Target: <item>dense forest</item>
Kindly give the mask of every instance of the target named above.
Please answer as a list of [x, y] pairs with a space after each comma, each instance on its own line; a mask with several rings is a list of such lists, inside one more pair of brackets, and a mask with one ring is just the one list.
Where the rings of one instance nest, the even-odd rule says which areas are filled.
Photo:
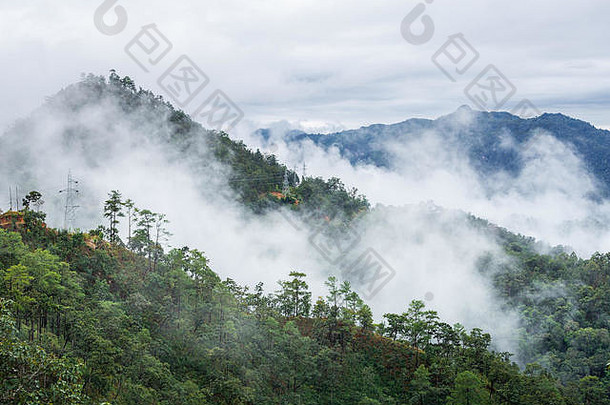
[[[142, 207], [113, 189], [102, 206], [105, 223], [87, 232], [58, 230], [45, 226], [40, 193], [34, 191], [23, 197], [23, 211], [6, 213], [0, 235], [0, 403], [15, 404], [479, 404], [610, 404], [610, 254], [596, 254], [584, 260], [560, 247], [543, 251], [533, 239], [511, 233], [480, 219], [463, 215], [465, 219], [497, 239], [510, 259], [490, 272], [492, 257], [480, 259], [479, 271], [488, 276], [507, 308], [515, 309], [521, 317], [519, 353], [496, 352], [488, 331], [447, 324], [421, 301], [404, 296], [403, 311], [373, 319], [373, 312], [348, 282], [331, 275], [326, 282], [326, 297], [312, 297], [307, 276], [297, 268], [289, 269], [276, 286], [243, 286], [230, 279], [222, 280], [211, 267], [204, 252], [187, 247], [167, 249], [168, 225], [164, 215]], [[252, 150], [221, 132], [207, 131], [165, 101], [113, 72], [108, 79], [91, 75], [49, 100], [49, 107], [68, 104], [75, 110], [101, 97], [119, 97], [123, 109], [167, 116], [168, 130], [163, 141], [177, 152], [194, 156], [192, 165], [207, 163], [195, 144], [203, 137], [216, 158], [230, 168], [229, 182], [241, 203], [256, 214], [284, 206], [309, 221], [333, 221], [348, 223], [372, 210], [366, 198], [337, 179], [301, 178], [271, 156]]]
[[[326, 282], [328, 294], [313, 300], [305, 274], [290, 268], [271, 294], [260, 284], [251, 290], [213, 272], [204, 253], [187, 247], [164, 251], [160, 242], [167, 226], [163, 215], [138, 208], [113, 190], [103, 206], [107, 224], [87, 233], [59, 231], [44, 226], [45, 213], [30, 209], [29, 201], [39, 200], [39, 193], [30, 193], [13, 229], [0, 229], [0, 347], [1, 403], [44, 404], [93, 403], [140, 404], [410, 404], [609, 404], [610, 379], [607, 367], [610, 339], [607, 329], [610, 255], [596, 255], [586, 261], [567, 255], [540, 256], [530, 252], [527, 239], [514, 236], [507, 246], [527, 264], [518, 271], [497, 275], [496, 284], [524, 314], [528, 350], [545, 361], [519, 369], [509, 354], [490, 351], [491, 336], [484, 331], [445, 323], [421, 301], [405, 302], [404, 313], [386, 313], [381, 323], [375, 323], [370, 309], [347, 282], [332, 276]], [[574, 303], [562, 297], [528, 301], [516, 298], [528, 286], [561, 282], [579, 295]], [[119, 219], [130, 220], [133, 232], [121, 237], [117, 229]]]

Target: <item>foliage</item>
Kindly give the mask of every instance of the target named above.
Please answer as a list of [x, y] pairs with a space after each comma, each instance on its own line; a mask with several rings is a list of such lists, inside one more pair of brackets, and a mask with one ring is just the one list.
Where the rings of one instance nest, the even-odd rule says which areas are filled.
[[[473, 222], [499, 239], [512, 260], [497, 265], [491, 257], [480, 260], [480, 272], [490, 278], [504, 304], [520, 313], [523, 331], [518, 367], [508, 354], [493, 351], [492, 336], [479, 329], [466, 330], [461, 324], [449, 325], [420, 301], [405, 302], [405, 312], [384, 314], [382, 324], [374, 324], [372, 311], [347, 282], [332, 276], [326, 281], [327, 295], [312, 302], [306, 274], [292, 270], [276, 291], [268, 294], [261, 282], [252, 289], [216, 275], [203, 252], [186, 247], [167, 250], [166, 216], [137, 206], [114, 190], [104, 206], [108, 226], [85, 233], [46, 229], [39, 195], [30, 193], [23, 215], [26, 225], [14, 232], [0, 231], [0, 403], [225, 404], [596, 404], [608, 405], [610, 348], [610, 254], [596, 254], [586, 260], [558, 249], [540, 255], [534, 241], [472, 218]], [[167, 117], [172, 129], [167, 142], [191, 158], [198, 138], [204, 138], [216, 158], [231, 168], [229, 184], [242, 202], [256, 212], [285, 206], [307, 219], [335, 223], [339, 232], [369, 208], [368, 202], [353, 189], [348, 189], [337, 179], [301, 178], [271, 157], [249, 150], [223, 133], [207, 131], [153, 93], [137, 88], [131, 79], [112, 73], [109, 79], [89, 75], [76, 92], [69, 88], [51, 101], [78, 109], [95, 99], [111, 95], [118, 98], [124, 110], [144, 109]], [[280, 199], [267, 195], [281, 189], [284, 177], [288, 178], [289, 193]], [[126, 238], [120, 239], [120, 219], [128, 220]], [[72, 97], [84, 88], [89, 92], [86, 98]]]
[[[23, 244], [19, 233], [0, 230], [0, 296], [3, 300], [1, 352], [4, 394], [8, 403], [61, 403], [172, 404], [176, 403], [261, 404], [447, 404], [451, 403], [492, 404], [607, 404], [608, 375], [595, 363], [606, 355], [604, 330], [600, 327], [569, 330], [565, 350], [571, 357], [559, 364], [586, 364], [588, 368], [571, 368], [579, 372], [561, 382], [549, 370], [533, 364], [522, 373], [508, 354], [490, 351], [491, 336], [477, 329], [468, 332], [459, 324], [450, 327], [420, 301], [412, 301], [403, 314], [386, 314], [383, 325], [373, 325], [371, 310], [346, 283], [331, 276], [327, 282], [328, 298], [319, 298], [311, 311], [311, 294], [304, 273], [292, 271], [276, 293], [266, 294], [261, 283], [252, 291], [228, 279], [223, 281], [211, 270], [203, 253], [186, 247], [158, 252], [157, 259], [135, 245], [130, 250], [120, 243], [87, 244], [83, 234], [63, 234]], [[580, 276], [599, 287], [608, 281], [603, 275], [610, 260], [600, 254], [578, 264], [587, 271]], [[48, 250], [37, 248], [38, 242], [48, 246]], [[600, 317], [590, 317], [596, 323]]]

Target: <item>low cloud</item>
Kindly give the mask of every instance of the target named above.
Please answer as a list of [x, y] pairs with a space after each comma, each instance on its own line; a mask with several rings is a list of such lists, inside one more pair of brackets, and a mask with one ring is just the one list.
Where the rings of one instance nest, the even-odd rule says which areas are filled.
[[[503, 171], [482, 175], [471, 165], [464, 141], [454, 136], [458, 130], [467, 131], [470, 126], [477, 125], [472, 116], [475, 112], [459, 109], [442, 132], [430, 130], [404, 134], [381, 146], [389, 156], [390, 168], [381, 168], [365, 164], [351, 165], [334, 146], [323, 150], [309, 141], [285, 144], [282, 130], [272, 130], [271, 140], [265, 144], [273, 143], [281, 158], [297, 168], [305, 161], [311, 173], [327, 177], [336, 175], [365, 194], [373, 204], [400, 206], [429, 200], [445, 208], [461, 210], [489, 220], [512, 231], [534, 237], [550, 245], [563, 245], [584, 257], [596, 251], [606, 251], [610, 245], [610, 228], [606, 219], [610, 219], [610, 202], [593, 198], [599, 192], [597, 180], [593, 178], [580, 158], [570, 146], [561, 142], [550, 133], [536, 129], [530, 134], [512, 134], [507, 131], [502, 134], [499, 147], [516, 151], [523, 164], [522, 169], [516, 174]], [[529, 140], [524, 144], [517, 143], [516, 136], [529, 135]], [[260, 139], [249, 137], [248, 142], [260, 143]]]
[[[112, 99], [76, 110], [42, 109], [0, 139], [4, 146], [0, 156], [6, 164], [1, 167], [0, 186], [4, 190], [17, 183], [23, 192], [35, 189], [43, 192], [49, 224], [60, 227], [63, 222], [63, 198], [58, 192], [70, 169], [78, 181], [79, 194], [76, 227], [86, 230], [106, 221], [102, 216], [102, 205], [110, 190], [118, 190], [140, 207], [166, 214], [170, 221], [169, 230], [173, 235], [168, 243], [178, 248], [185, 245], [205, 251], [211, 260], [212, 267], [221, 275], [251, 286], [263, 280], [268, 291], [276, 290], [276, 280], [285, 278], [292, 269], [307, 272], [314, 297], [326, 295], [324, 280], [331, 274], [351, 281], [372, 306], [379, 321], [385, 312], [403, 312], [412, 299], [426, 299], [430, 307], [438, 311], [444, 320], [461, 323], [468, 327], [482, 327], [494, 333], [498, 347], [505, 350], [515, 350], [514, 338], [509, 331], [516, 330], [516, 315], [502, 311], [487, 278], [481, 275], [477, 267], [478, 260], [485, 255], [503, 256], [494, 240], [469, 225], [463, 213], [438, 210], [433, 205], [403, 205], [421, 200], [415, 192], [417, 184], [403, 185], [404, 174], [386, 172], [370, 167], [353, 168], [334, 151], [326, 153], [307, 143], [304, 150], [295, 151], [300, 162], [304, 156], [313, 174], [341, 175], [348, 186], [359, 186], [363, 192], [372, 191], [373, 201], [384, 195], [391, 196], [400, 208], [378, 206], [368, 215], [355, 222], [354, 230], [360, 236], [358, 241], [338, 263], [332, 263], [313, 246], [312, 235], [319, 231], [276, 211], [257, 217], [237, 203], [227, 181], [228, 169], [215, 161], [202, 139], [189, 147], [198, 149], [196, 154], [180, 154], [167, 147], [167, 122], [163, 115], [151, 119], [150, 112], [137, 110], [126, 116]], [[375, 295], [371, 293], [356, 270], [346, 271], [345, 263], [352, 263], [371, 248], [396, 273]], [[439, 171], [434, 178], [448, 185], [453, 182], [450, 174]], [[439, 148], [438, 139], [422, 138], [423, 145], [432, 150]], [[286, 144], [278, 144], [280, 155], [287, 153]], [[424, 164], [417, 169], [425, 172], [431, 168]], [[288, 159], [288, 166], [295, 161]]]

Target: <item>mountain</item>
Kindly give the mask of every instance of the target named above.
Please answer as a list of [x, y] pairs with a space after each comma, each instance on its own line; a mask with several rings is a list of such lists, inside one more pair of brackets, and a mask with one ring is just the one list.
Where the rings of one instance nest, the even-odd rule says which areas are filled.
[[[596, 254], [587, 260], [549, 247], [458, 210], [447, 210], [429, 203], [370, 208], [367, 199], [335, 178], [299, 178], [273, 156], [254, 151], [225, 133], [209, 131], [164, 100], [114, 72], [108, 78], [91, 75], [52, 96], [44, 106], [0, 136], [0, 181], [43, 191], [46, 205], [38, 192], [24, 196], [23, 209], [0, 214], [0, 403], [115, 404], [452, 404], [608, 404], [610, 345], [610, 254]], [[327, 254], [354, 234], [367, 243], [379, 242], [386, 248], [380, 253], [399, 271], [383, 292], [381, 312], [358, 289], [381, 273], [344, 258], [339, 270], [328, 259], [308, 260], [320, 250]], [[92, 230], [59, 231], [46, 223], [46, 211], [53, 199], [53, 180], [72, 166], [80, 171], [81, 208]], [[424, 295], [431, 306], [467, 307], [452, 324], [426, 305], [410, 286], [433, 283], [434, 293]], [[499, 324], [515, 327], [506, 333], [517, 340], [512, 353], [498, 351], [495, 332], [486, 327]], [[444, 117], [445, 134], [455, 135], [476, 114], [462, 108], [454, 117]], [[170, 225], [189, 236], [188, 246], [170, 247], [164, 242], [170, 217], [179, 218]], [[155, 213], [138, 205], [148, 196], [147, 204], [167, 199], [164, 213]], [[295, 214], [303, 230], [279, 220], [278, 212]], [[220, 256], [246, 257], [219, 271]], [[412, 131], [425, 131], [432, 121], [410, 120]], [[256, 282], [240, 284], [236, 276], [252, 276]], [[284, 250], [293, 254], [291, 262], [279, 261]], [[136, 195], [134, 202], [113, 189], [118, 182], [124, 195]], [[206, 211], [216, 204], [224, 209]]]
[[[269, 208], [287, 203], [299, 203], [298, 211], [311, 210], [324, 211], [321, 215], [351, 217], [368, 207], [368, 201], [353, 190], [347, 190], [339, 180], [326, 181], [320, 178], [300, 179], [297, 174], [278, 161], [276, 157], [252, 150], [241, 141], [232, 140], [226, 133], [206, 129], [159, 96], [136, 86], [132, 79], [112, 72], [108, 78], [92, 75], [84, 76], [81, 81], [62, 89], [29, 117], [19, 121], [0, 137], [3, 146], [0, 150], [0, 178], [11, 180], [2, 186], [19, 185], [23, 189], [37, 189], [46, 184], [51, 173], [60, 176], [76, 166], [83, 172], [97, 170], [102, 167], [124, 166], [127, 172], [132, 166], [129, 162], [141, 150], [156, 157], [158, 166], [182, 164], [182, 169], [195, 174], [198, 190], [202, 194], [210, 193], [214, 199], [227, 198], [245, 205], [257, 214]], [[94, 190], [85, 190], [81, 198], [91, 197], [87, 203], [81, 202], [81, 212], [86, 216], [97, 210]], [[291, 196], [280, 194], [285, 185], [292, 188]], [[56, 200], [57, 211], [63, 209]]]
[[[397, 160], [388, 146], [397, 143], [405, 143], [423, 135], [428, 131], [435, 131], [448, 141], [464, 150], [469, 159], [471, 166], [477, 169], [480, 175], [484, 176], [502, 171], [515, 175], [523, 168], [523, 151], [538, 130], [546, 131], [562, 143], [569, 145], [585, 164], [587, 169], [599, 182], [601, 195], [608, 196], [610, 192], [610, 131], [597, 128], [589, 123], [557, 113], [546, 113], [534, 118], [524, 119], [506, 112], [488, 112], [471, 110], [468, 106], [463, 106], [453, 113], [434, 120], [426, 119], [411, 119], [391, 125], [377, 124], [356, 129], [327, 134], [310, 134], [300, 131], [292, 131], [285, 134], [285, 140], [289, 143], [300, 143], [308, 139], [325, 149], [334, 147], [354, 165], [367, 164], [388, 168], [405, 163]], [[265, 140], [270, 138], [270, 129], [261, 129], [256, 133]], [[511, 140], [512, 146], [506, 147], [507, 138]]]

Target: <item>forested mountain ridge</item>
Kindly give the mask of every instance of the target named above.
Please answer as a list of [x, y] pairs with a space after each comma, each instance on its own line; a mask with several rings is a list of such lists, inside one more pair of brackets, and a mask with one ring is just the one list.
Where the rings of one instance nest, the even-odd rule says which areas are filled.
[[[324, 212], [324, 215], [335, 216], [340, 210], [342, 217], [349, 218], [370, 207], [365, 197], [359, 194], [353, 189], [347, 189], [337, 178], [326, 181], [319, 178], [300, 179], [297, 174], [278, 161], [274, 155], [251, 150], [241, 141], [232, 140], [227, 133], [205, 129], [182, 111], [176, 109], [162, 97], [142, 88], [138, 88], [130, 77], [121, 77], [113, 71], [108, 78], [88, 74], [78, 83], [69, 86], [50, 98], [41, 109], [70, 123], [72, 116], [80, 112], [111, 105], [118, 115], [125, 115], [133, 127], [144, 127], [148, 131], [146, 136], [156, 142], [161, 142], [170, 158], [188, 161], [194, 173], [211, 165], [211, 159], [222, 164], [211, 169], [222, 172], [220, 178], [227, 178], [228, 185], [236, 194], [239, 200], [256, 212], [263, 212], [266, 207], [298, 201], [303, 209], [310, 207]], [[63, 130], [62, 143], [73, 148], [80, 148], [94, 164], [103, 155], [104, 145], [95, 142], [96, 135], [76, 122]], [[26, 161], [34, 158], [18, 148], [7, 148], [0, 152], [0, 157], [9, 165], [24, 171], [21, 182], [26, 184], [29, 177]], [[19, 122], [4, 135], [3, 142], [7, 145], [19, 145], [19, 139], [28, 139], [28, 133], [34, 130], [30, 121], [26, 119]], [[268, 193], [282, 191], [285, 181], [293, 192], [281, 201]], [[108, 127], [101, 130], [117, 131], [110, 124], [104, 123]], [[160, 123], [155, 127], [148, 127], [146, 123]]]
[[[410, 119], [399, 123], [387, 125], [379, 124], [328, 134], [312, 134], [299, 131], [290, 131], [283, 136], [288, 143], [299, 143], [307, 139], [324, 148], [336, 147], [344, 158], [349, 159], [352, 164], [369, 164], [389, 168], [398, 163], [387, 146], [397, 142], [407, 142], [416, 138], [427, 131], [435, 131], [450, 142], [464, 149], [470, 160], [470, 164], [482, 175], [503, 171], [516, 175], [524, 165], [522, 153], [537, 130], [545, 131], [574, 150], [583, 160], [587, 168], [601, 184], [604, 196], [610, 192], [610, 161], [610, 131], [597, 128], [589, 123], [558, 113], [545, 113], [536, 117], [524, 119], [506, 112], [496, 112], [474, 111], [464, 105], [453, 113], [434, 120], [426, 119]], [[256, 132], [264, 139], [269, 139], [270, 129], [261, 129]], [[505, 143], [508, 135], [515, 147], [506, 147]], [[462, 125], [466, 119], [467, 125]]]
[[[486, 221], [462, 214], [463, 222], [471, 222], [497, 240], [511, 260], [496, 265], [494, 256], [480, 258], [479, 271], [490, 279], [507, 307], [517, 310], [522, 319], [520, 354], [493, 353], [490, 336], [485, 331], [447, 324], [421, 302], [405, 296], [403, 313], [388, 313], [375, 325], [370, 309], [346, 281], [328, 278], [326, 297], [312, 298], [306, 275], [292, 268], [277, 286], [246, 288], [229, 279], [223, 281], [210, 267], [208, 258], [200, 251], [186, 247], [168, 250], [159, 242], [166, 231], [165, 215], [139, 207], [113, 190], [104, 204], [104, 224], [86, 233], [58, 231], [43, 225], [45, 215], [35, 207], [41, 196], [30, 193], [24, 201], [23, 226], [15, 223], [10, 232], [0, 230], [0, 297], [2, 301], [0, 352], [1, 403], [70, 403], [165, 404], [188, 403], [252, 404], [608, 404], [610, 382], [607, 364], [610, 359], [610, 257], [599, 253], [585, 261], [558, 248], [543, 255], [533, 239], [513, 234]], [[162, 99], [113, 73], [108, 79], [91, 75], [52, 98], [46, 108], [66, 116], [109, 101], [141, 126], [161, 115], [168, 125], [151, 129], [150, 137], [162, 141], [173, 158], [188, 157], [192, 169], [210, 164], [209, 151], [224, 165], [219, 167], [240, 202], [259, 215], [279, 207], [316, 215], [305, 217], [347, 223], [370, 212], [367, 199], [346, 188], [339, 179], [300, 178], [271, 156], [249, 150], [243, 143], [231, 140], [228, 135], [206, 130]], [[23, 121], [2, 138], [2, 162], [15, 168], [15, 176], [26, 176], [33, 158], [13, 145], [31, 124]], [[109, 157], [91, 141], [96, 135], [74, 123], [61, 139], [79, 148], [94, 165]], [[134, 232], [120, 235], [118, 223], [130, 221]], [[521, 370], [511, 360], [538, 362]], [[288, 179], [288, 193], [282, 193], [284, 178]]]

